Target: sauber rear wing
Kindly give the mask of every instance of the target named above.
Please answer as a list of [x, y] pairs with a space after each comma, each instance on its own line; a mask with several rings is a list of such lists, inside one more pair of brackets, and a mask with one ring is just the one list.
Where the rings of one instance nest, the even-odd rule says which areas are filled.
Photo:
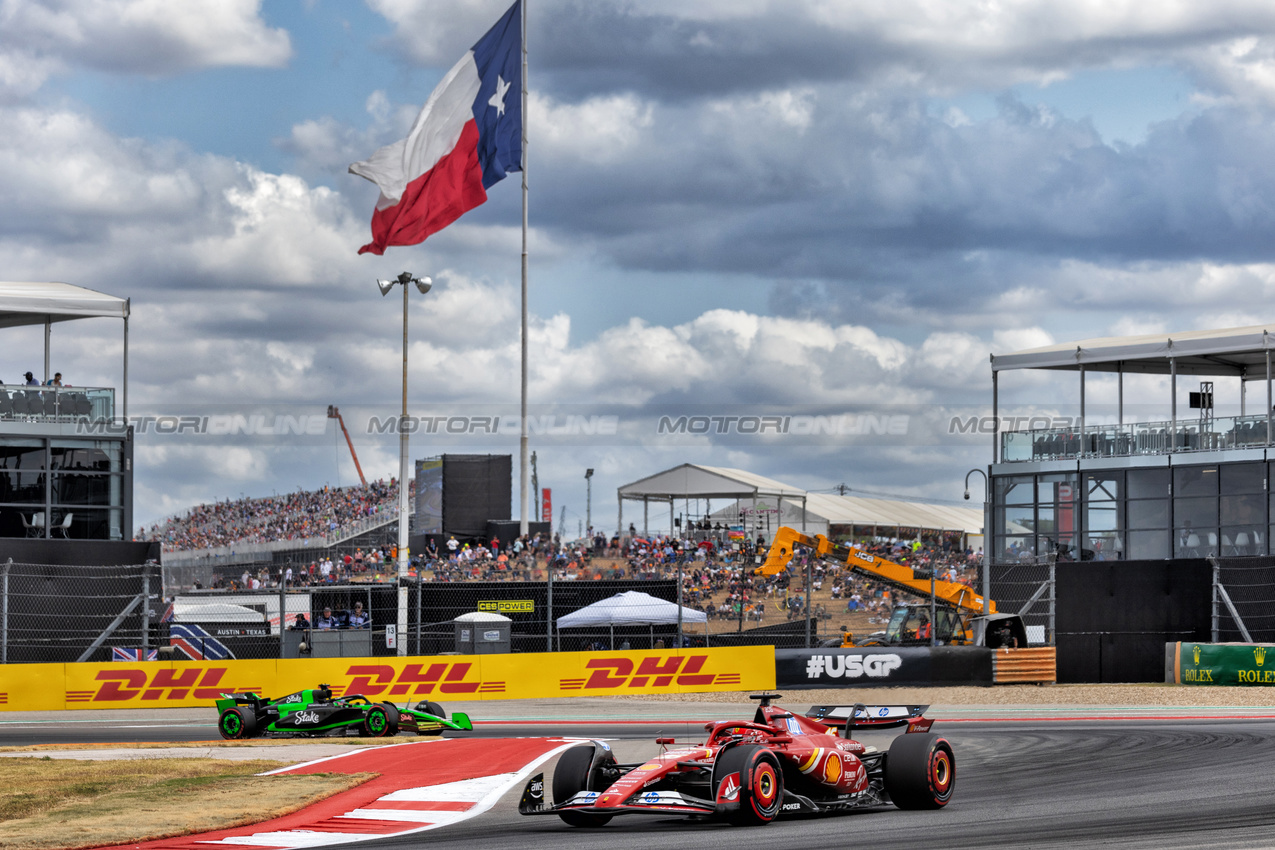
[[897, 705], [893, 706], [869, 706], [862, 703], [857, 703], [849, 706], [812, 706], [805, 716], [831, 727], [844, 729], [846, 738], [852, 729], [880, 729], [907, 726], [906, 732], [929, 732], [933, 721], [922, 716], [928, 705], [912, 706]]

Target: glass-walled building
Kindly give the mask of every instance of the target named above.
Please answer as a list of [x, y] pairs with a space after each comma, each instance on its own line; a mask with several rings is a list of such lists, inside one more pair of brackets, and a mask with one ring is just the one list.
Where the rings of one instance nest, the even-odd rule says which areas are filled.
[[[0, 385], [0, 538], [131, 540], [133, 477], [133, 431], [127, 424], [127, 369], [129, 300], [64, 283], [0, 282], [0, 328], [44, 326], [43, 378], [33, 375], [28, 383]], [[122, 400], [118, 407], [115, 387], [62, 386], [57, 373], [51, 373], [51, 343], [54, 326], [62, 322], [96, 317], [122, 319], [124, 328]]]
[[[1275, 554], [1271, 541], [1275, 520], [1270, 484], [1275, 467], [1275, 415], [1272, 411], [1272, 351], [1275, 341], [1263, 326], [1227, 330], [1093, 340], [993, 356], [994, 463], [990, 466], [992, 559], [1006, 561], [1056, 551], [1062, 560], [1145, 560]], [[1000, 418], [999, 412], [1000, 373], [1018, 369], [1068, 370], [1076, 373], [1079, 417]], [[1169, 375], [1168, 419], [1143, 422], [1125, 422], [1124, 387], [1125, 375]], [[1116, 375], [1118, 422], [1086, 422], [1085, 376], [1096, 372]], [[1239, 380], [1240, 415], [1214, 418], [1212, 378]], [[1179, 417], [1179, 376], [1201, 376], [1200, 391], [1190, 393], [1188, 415]], [[1250, 383], [1259, 386], [1259, 414], [1247, 412]]]

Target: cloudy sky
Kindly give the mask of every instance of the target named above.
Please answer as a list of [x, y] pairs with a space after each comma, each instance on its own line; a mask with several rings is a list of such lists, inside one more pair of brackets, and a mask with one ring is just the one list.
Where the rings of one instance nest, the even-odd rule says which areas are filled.
[[[988, 438], [948, 434], [950, 418], [990, 411], [989, 353], [1095, 336], [1265, 323], [1275, 279], [1275, 6], [1267, 2], [947, 2], [850, 0], [530, 0], [530, 399], [538, 427], [564, 433], [532, 435], [541, 477], [573, 533], [585, 514], [584, 468], [594, 467], [594, 525], [614, 526], [616, 486], [685, 461], [746, 468], [803, 487], [960, 500], [964, 472], [991, 459]], [[339, 404], [370, 477], [397, 474], [397, 440], [367, 433], [368, 418], [395, 413], [400, 393], [401, 302], [379, 296], [373, 281], [409, 270], [437, 281], [411, 308], [411, 411], [418, 416], [503, 417], [497, 435], [416, 435], [412, 454], [517, 452], [520, 195], [517, 175], [493, 187], [489, 202], [422, 245], [360, 256], [377, 190], [345, 168], [404, 134], [437, 81], [507, 8], [507, 0], [185, 0], [0, 0], [0, 280], [63, 280], [132, 299], [130, 413], [311, 416]], [[138, 436], [136, 513], [139, 524], [203, 501], [354, 482], [354, 467], [335, 428], [317, 436]], [[94, 319], [54, 329], [54, 366], [76, 385], [119, 385], [119, 323]], [[818, 416], [842, 422], [839, 434], [660, 434], [661, 416]], [[1075, 380], [1013, 374], [1001, 381], [1010, 410], [1068, 411]], [[0, 380], [40, 366], [41, 332], [7, 331]], [[1163, 382], [1150, 378], [1126, 387], [1142, 419], [1168, 413]], [[1115, 392], [1097, 380], [1089, 389], [1090, 415]], [[1238, 401], [1238, 387], [1218, 385], [1219, 404]]]

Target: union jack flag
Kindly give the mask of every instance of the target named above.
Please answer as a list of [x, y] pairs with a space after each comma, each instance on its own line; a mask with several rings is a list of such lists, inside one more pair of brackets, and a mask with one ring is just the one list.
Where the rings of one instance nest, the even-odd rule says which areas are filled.
[[169, 623], [170, 644], [192, 660], [220, 660], [233, 659], [235, 656], [227, 646], [198, 625]]
[[157, 660], [157, 649], [144, 650], [141, 648], [131, 648], [111, 647], [112, 661], [153, 661]]

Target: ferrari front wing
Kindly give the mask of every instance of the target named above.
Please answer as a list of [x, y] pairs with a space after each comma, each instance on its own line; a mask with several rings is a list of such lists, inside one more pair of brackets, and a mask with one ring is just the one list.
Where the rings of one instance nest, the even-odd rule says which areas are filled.
[[537, 774], [527, 782], [519, 805], [519, 813], [525, 815], [549, 815], [567, 811], [601, 815], [650, 814], [711, 815], [719, 812], [719, 806], [711, 801], [668, 790], [658, 791], [638, 791], [621, 805], [596, 806], [596, 801], [607, 792], [581, 791], [563, 803], [550, 804], [545, 800], [543, 774]]

